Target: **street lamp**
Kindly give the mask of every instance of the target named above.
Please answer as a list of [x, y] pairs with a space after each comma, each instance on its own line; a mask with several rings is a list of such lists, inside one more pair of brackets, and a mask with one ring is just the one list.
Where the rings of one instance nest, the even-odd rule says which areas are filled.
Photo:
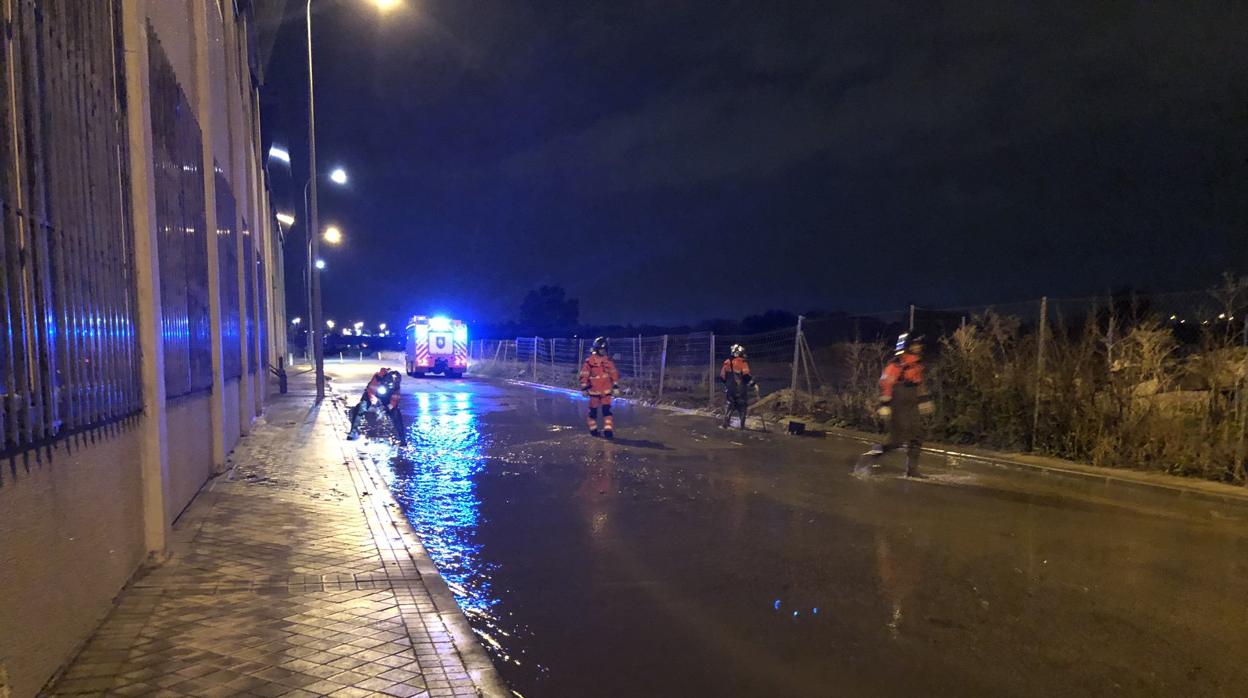
[[341, 230], [336, 226], [330, 225], [325, 231], [323, 235], [324, 241], [332, 245], [337, 245], [341, 243], [343, 238]]
[[278, 222], [288, 227], [292, 227], [296, 220], [294, 216], [288, 213], [283, 212], [279, 212], [274, 215]]
[[380, 331], [384, 332], [387, 328], [387, 324], [385, 323], [380, 323], [379, 326], [379, 331]]
[[[308, 235], [309, 285], [311, 323], [316, 383], [316, 400], [323, 400], [325, 396], [324, 357], [321, 335], [321, 295], [319, 274], [311, 272], [311, 260], [319, 258], [319, 236], [312, 232], [319, 230], [318, 217], [316, 141], [312, 27], [312, 0], [306, 0], [305, 8], [307, 52], [308, 110], [309, 181], [305, 188], [305, 201], [309, 201], [306, 218]], [[374, 4], [383, 12], [400, 4], [400, 0], [373, 0]], [[344, 184], [347, 180], [345, 171], [338, 167], [329, 176], [335, 184]]]
[[324, 259], [318, 258], [315, 262], [315, 267], [318, 271], [326, 269], [326, 263]]
[[301, 322], [301, 318], [299, 317], [295, 317], [291, 320], [291, 324], [296, 326], [300, 324]]
[[271, 147], [269, 153], [269, 157], [280, 161], [289, 166], [291, 162], [289, 151], [274, 144]]
[[335, 327], [335, 323], [331, 318], [330, 320], [326, 320], [326, 327], [331, 330]]
[[391, 10], [396, 8], [401, 5], [401, 0], [372, 0], [380, 12], [385, 13]]

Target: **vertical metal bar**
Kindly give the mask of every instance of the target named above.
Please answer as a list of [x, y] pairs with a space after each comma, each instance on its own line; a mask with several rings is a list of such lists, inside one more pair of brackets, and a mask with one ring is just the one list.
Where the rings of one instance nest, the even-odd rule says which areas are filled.
[[1044, 371], [1046, 334], [1047, 326], [1047, 296], [1041, 298], [1040, 313], [1037, 341], [1037, 357], [1035, 391], [1031, 440], [1031, 448], [1035, 451], [1036, 445], [1041, 405], [1041, 397]]
[[83, 197], [79, 204], [82, 215], [78, 229], [78, 238], [82, 253], [83, 273], [80, 301], [77, 312], [83, 316], [86, 329], [85, 341], [90, 361], [86, 365], [88, 382], [86, 386], [89, 408], [89, 424], [101, 421], [104, 415], [103, 373], [104, 369], [98, 298], [102, 262], [93, 243], [98, 236], [102, 221], [98, 209], [98, 183], [94, 171], [95, 159], [93, 155], [99, 131], [90, 120], [93, 67], [91, 60], [91, 43], [96, 33], [88, 23], [84, 5], [79, 5], [70, 20], [78, 42], [74, 47], [75, 65], [73, 90], [75, 103], [76, 126], [79, 130], [79, 152]]
[[716, 341], [715, 332], [710, 332], [709, 353], [708, 376], [708, 408], [714, 409], [715, 397], [715, 370], [716, 348]]
[[638, 335], [635, 342], [634, 359], [634, 364], [635, 368], [634, 379], [639, 390], [642, 389], [643, 383], [641, 371], [642, 369], [641, 354], [641, 335]]
[[909, 307], [909, 315], [908, 332], [913, 332], [915, 327], [915, 313], [916, 307], [913, 303]]
[[662, 338], [662, 347], [660, 357], [659, 378], [657, 396], [658, 401], [661, 401], [663, 396], [666, 370], [667, 353], [669, 341], [669, 335], [664, 334]]
[[44, 291], [46, 256], [38, 218], [31, 206], [44, 206], [43, 172], [37, 167], [42, 164], [37, 157], [40, 147], [40, 70], [41, 63], [38, 53], [38, 25], [34, 21], [34, 7], [25, 17], [23, 32], [28, 41], [24, 41], [23, 59], [25, 63], [24, 107], [28, 112], [22, 132], [22, 147], [19, 153], [25, 162], [34, 166], [25, 168], [25, 196], [22, 202], [19, 231], [23, 236], [24, 258], [23, 293], [28, 319], [25, 351], [28, 355], [26, 380], [29, 390], [25, 429], [28, 442], [45, 436], [48, 425], [46, 407], [45, 379], [51, 372], [46, 362], [45, 343], [48, 327], [45, 312], [48, 299]]
[[802, 334], [802, 328], [804, 317], [799, 315], [797, 321], [791, 370], [791, 404], [795, 409], [798, 403], [798, 373], [800, 345]]
[[535, 336], [532, 340], [532, 355], [531, 359], [532, 363], [532, 380], [537, 383], [537, 370], [538, 354], [539, 338]]

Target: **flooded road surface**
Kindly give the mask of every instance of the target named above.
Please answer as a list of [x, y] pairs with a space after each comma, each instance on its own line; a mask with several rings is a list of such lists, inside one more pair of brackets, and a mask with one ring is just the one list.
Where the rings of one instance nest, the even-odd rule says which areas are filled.
[[[407, 378], [403, 384], [410, 445], [400, 452], [383, 440], [362, 441], [360, 448], [388, 471], [392, 489], [510, 686], [525, 698], [598, 696], [1075, 695], [1241, 695], [1248, 679], [1248, 507], [1010, 472], [954, 468], [929, 455], [926, 481], [902, 479], [900, 458], [866, 479], [850, 473], [861, 443], [719, 430], [707, 419], [624, 405], [616, 409], [619, 439], [612, 443], [583, 434], [583, 400], [562, 393], [494, 382]], [[351, 365], [329, 365], [339, 392], [357, 395], [367, 372]]]

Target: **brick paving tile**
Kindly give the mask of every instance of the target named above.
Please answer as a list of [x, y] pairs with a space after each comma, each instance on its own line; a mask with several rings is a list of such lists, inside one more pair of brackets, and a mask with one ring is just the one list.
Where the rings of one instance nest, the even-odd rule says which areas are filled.
[[[454, 624], [462, 621], [445, 586], [416, 541], [368, 465], [356, 459], [338, 432], [344, 425], [332, 400], [317, 409], [305, 393], [277, 398], [232, 454], [233, 471], [208, 483], [172, 528], [168, 561], [143, 570], [121, 594], [111, 614], [45, 693], [49, 695], [190, 696], [258, 696], [267, 698], [313, 696], [429, 696], [428, 677], [479, 677], [464, 695], [509, 696], [494, 672], [467, 672], [465, 655], [478, 667], [484, 655], [479, 646], [457, 647], [452, 640]], [[464, 621], [458, 636], [471, 636]], [[404, 543], [391, 541], [397, 528]]]

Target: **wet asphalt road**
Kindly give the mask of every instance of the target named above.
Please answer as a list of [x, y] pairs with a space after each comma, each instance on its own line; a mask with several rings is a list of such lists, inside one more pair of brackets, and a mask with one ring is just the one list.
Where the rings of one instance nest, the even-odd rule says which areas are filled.
[[[392, 489], [510, 685], [525, 698], [577, 696], [1086, 695], [1243, 695], [1248, 671], [1248, 508], [1019, 473], [952, 467], [928, 455], [926, 481], [903, 479], [901, 455], [866, 479], [851, 474], [861, 443], [717, 430], [711, 420], [618, 404], [614, 443], [583, 433], [583, 399], [494, 381], [404, 378], [404, 405], [410, 444], [402, 450], [379, 438], [360, 442], [361, 451], [386, 466]], [[328, 365], [340, 393], [356, 395], [373, 366]]]

